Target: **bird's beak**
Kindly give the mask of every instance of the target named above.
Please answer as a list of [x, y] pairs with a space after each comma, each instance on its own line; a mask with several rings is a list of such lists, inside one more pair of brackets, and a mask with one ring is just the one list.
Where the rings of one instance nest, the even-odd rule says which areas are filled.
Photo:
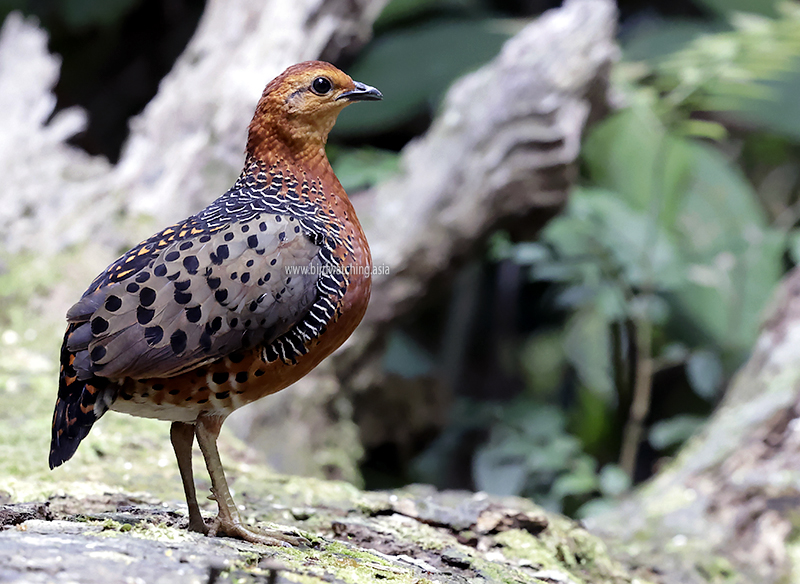
[[357, 81], [354, 81], [355, 89], [344, 92], [337, 97], [337, 100], [345, 99], [349, 101], [362, 101], [381, 100], [383, 96], [379, 90], [375, 88]]

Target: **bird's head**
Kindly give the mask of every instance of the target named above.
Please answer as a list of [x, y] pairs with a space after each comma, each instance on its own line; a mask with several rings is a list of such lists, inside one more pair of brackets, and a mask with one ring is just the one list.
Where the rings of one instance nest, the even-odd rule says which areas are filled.
[[356, 101], [379, 100], [383, 97], [377, 89], [353, 80], [346, 74], [329, 63], [318, 61], [308, 61], [291, 66], [267, 85], [259, 102], [249, 130], [247, 151], [251, 154], [265, 160], [272, 156], [291, 156], [298, 160], [310, 160], [324, 154], [324, 147], [329, 133], [343, 108]]

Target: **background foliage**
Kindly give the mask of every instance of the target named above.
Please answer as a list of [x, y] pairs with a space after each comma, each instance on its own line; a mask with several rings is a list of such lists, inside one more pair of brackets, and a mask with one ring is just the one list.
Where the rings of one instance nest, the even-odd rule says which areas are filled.
[[[589, 514], [651, 474], [703, 423], [753, 344], [764, 308], [779, 279], [800, 257], [799, 215], [800, 157], [800, 9], [797, 4], [755, 0], [620, 0], [622, 59], [614, 72], [620, 110], [588, 131], [582, 151], [580, 183], [563, 212], [533, 240], [525, 234], [498, 232], [481, 255], [463, 268], [452, 288], [432, 291], [426, 311], [394, 332], [385, 359], [386, 369], [407, 378], [438, 377], [453, 397], [447, 423], [409, 447], [388, 443], [371, 447], [362, 467], [368, 487], [384, 487], [415, 481], [529, 496], [553, 509]], [[376, 24], [374, 40], [357, 55], [347, 55], [340, 64], [354, 77], [381, 88], [386, 98], [381, 107], [343, 113], [331, 139], [330, 154], [340, 178], [350, 193], [369, 186], [397, 172], [397, 150], [427, 128], [447, 87], [461, 75], [490, 60], [511, 35], [557, 0], [392, 0]], [[129, 117], [142, 109], [190, 37], [205, 4], [200, 0], [1, 0], [0, 17], [15, 7], [38, 16], [51, 33], [51, 49], [63, 55], [63, 74], [57, 90], [60, 108], [80, 104], [89, 111], [91, 123], [75, 143], [115, 160], [124, 141]]]

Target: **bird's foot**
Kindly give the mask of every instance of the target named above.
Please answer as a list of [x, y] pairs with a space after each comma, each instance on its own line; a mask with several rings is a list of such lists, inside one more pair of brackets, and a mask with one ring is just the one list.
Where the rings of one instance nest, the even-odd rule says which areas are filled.
[[243, 525], [240, 521], [222, 518], [218, 516], [213, 522], [208, 534], [210, 536], [227, 536], [253, 543], [271, 546], [288, 547], [311, 546], [311, 542], [303, 536], [287, 534], [277, 530], [257, 529]]

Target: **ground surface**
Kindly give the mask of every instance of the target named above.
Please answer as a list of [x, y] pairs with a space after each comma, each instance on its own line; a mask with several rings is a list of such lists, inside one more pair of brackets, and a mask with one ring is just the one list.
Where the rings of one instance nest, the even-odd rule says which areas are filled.
[[307, 548], [272, 548], [253, 545], [226, 538], [211, 538], [185, 531], [186, 517], [176, 504], [161, 502], [152, 496], [117, 493], [94, 494], [80, 499], [57, 494], [40, 503], [8, 503], [0, 507], [0, 582], [80, 582], [86, 584], [116, 582], [335, 582], [462, 583], [466, 582], [571, 583], [626, 583], [635, 581], [623, 566], [609, 559], [601, 541], [567, 519], [548, 515], [524, 499], [495, 499], [486, 495], [458, 492], [442, 493], [421, 486], [391, 493], [364, 493], [345, 483], [274, 476], [262, 486], [276, 495], [256, 498], [240, 493], [249, 520], [265, 521], [273, 527], [300, 532], [312, 542]]

